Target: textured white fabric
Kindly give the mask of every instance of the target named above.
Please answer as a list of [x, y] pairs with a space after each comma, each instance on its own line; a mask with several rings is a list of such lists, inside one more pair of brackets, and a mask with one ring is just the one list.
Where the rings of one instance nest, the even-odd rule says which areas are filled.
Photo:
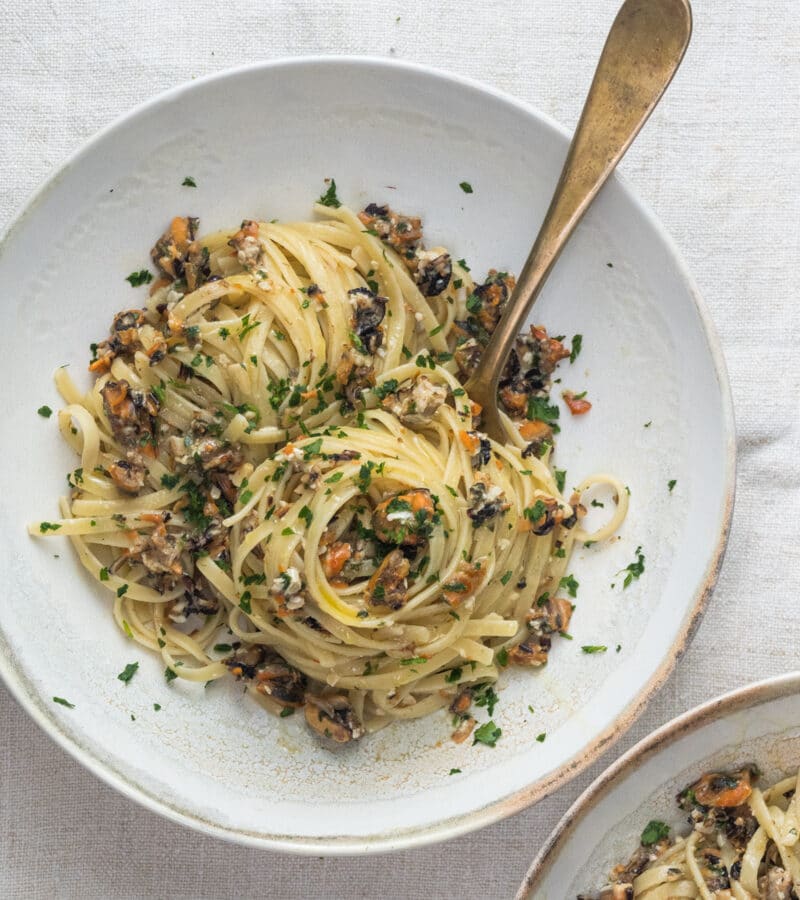
[[[800, 612], [800, 499], [798, 262], [800, 257], [800, 14], [796, 0], [695, 0], [695, 36], [687, 58], [670, 92], [623, 165], [623, 171], [673, 233], [709, 306], [727, 354], [738, 422], [738, 497], [726, 564], [705, 619], [678, 669], [631, 732], [590, 772], [548, 800], [510, 820], [443, 846], [368, 859], [304, 859], [245, 849], [195, 834], [141, 809], [95, 779], [43, 735], [0, 687], [0, 897], [51, 898], [460, 898], [509, 897], [522, 876], [533, 853], [581, 788], [632, 741], [687, 708], [726, 689], [797, 667]], [[4, 227], [39, 181], [96, 130], [147, 97], [186, 80], [233, 65], [286, 55], [333, 53], [395, 55], [464, 73], [510, 92], [573, 125], [618, 0], [408, 0], [389, 3], [376, 0], [223, 0], [141, 0], [137, 4], [105, 0], [0, 0], [0, 229]]]

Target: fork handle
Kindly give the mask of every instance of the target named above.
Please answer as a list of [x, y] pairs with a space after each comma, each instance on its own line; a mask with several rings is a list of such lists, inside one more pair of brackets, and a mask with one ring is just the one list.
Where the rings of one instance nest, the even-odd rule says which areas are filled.
[[517, 285], [497, 326], [481, 356], [480, 366], [466, 384], [467, 393], [484, 408], [483, 426], [492, 438], [504, 443], [507, 437], [497, 406], [497, 384], [515, 340], [553, 266], [574, 229], [654, 109], [672, 79], [683, 58], [691, 36], [692, 18], [689, 0], [626, 0], [616, 16], [603, 50], [552, 201], [535, 242], [519, 276]]

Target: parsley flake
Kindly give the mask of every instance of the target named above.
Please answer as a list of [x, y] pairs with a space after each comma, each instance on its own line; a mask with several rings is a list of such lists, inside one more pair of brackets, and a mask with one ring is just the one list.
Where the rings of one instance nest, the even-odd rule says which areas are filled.
[[474, 733], [473, 745], [478, 743], [482, 743], [490, 747], [494, 748], [502, 733], [502, 731], [491, 719], [478, 728]]
[[41, 522], [39, 527], [40, 533], [46, 533], [49, 531], [57, 531], [62, 527], [61, 524], [55, 523], [45, 522]]
[[338, 208], [342, 205], [338, 198], [335, 179], [330, 179], [330, 183], [325, 193], [319, 197], [318, 201], [321, 205], [332, 208]]
[[630, 564], [620, 571], [627, 572], [623, 582], [623, 589], [629, 587], [633, 580], [639, 578], [645, 570], [645, 557], [642, 552], [642, 546], [637, 546], [635, 553], [637, 558], [636, 561]]
[[122, 672], [116, 677], [127, 685], [133, 678], [139, 667], [139, 662], [134, 662], [126, 665]]
[[579, 583], [572, 574], [560, 578], [559, 587], [565, 589], [570, 596], [574, 598], [577, 596], [577, 591], [579, 587]]
[[668, 837], [671, 828], [663, 822], [656, 820], [651, 820], [641, 834], [641, 842], [642, 846], [648, 847], [657, 843], [661, 840]]
[[142, 269], [137, 272], [133, 272], [124, 279], [129, 282], [132, 287], [136, 287], [148, 284], [153, 281], [153, 275], [146, 269]]

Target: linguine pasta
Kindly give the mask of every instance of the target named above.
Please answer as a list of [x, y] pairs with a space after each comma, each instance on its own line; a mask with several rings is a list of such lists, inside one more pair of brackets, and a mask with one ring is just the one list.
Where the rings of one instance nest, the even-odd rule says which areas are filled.
[[[574, 540], [597, 541], [615, 533], [626, 513], [627, 492], [613, 476], [594, 476], [567, 498], [563, 478], [550, 464], [558, 409], [549, 403], [550, 375], [568, 351], [540, 327], [520, 337], [500, 391], [508, 419], [508, 442], [498, 445], [480, 431], [480, 411], [462, 388], [513, 287], [513, 277], [493, 271], [482, 285], [443, 249], [425, 250], [418, 220], [372, 204], [357, 216], [328, 193], [315, 221], [286, 224], [245, 221], [241, 228], [197, 238], [197, 220], [177, 217], [152, 251], [159, 274], [145, 307], [118, 313], [108, 340], [93, 346], [95, 384], [84, 394], [61, 368], [55, 379], [66, 406], [57, 415], [62, 436], [80, 457], [56, 522], [36, 522], [31, 534], [69, 536], [85, 569], [113, 596], [115, 620], [136, 642], [162, 656], [166, 677], [205, 682], [234, 674], [267, 707], [284, 715], [303, 705], [308, 723], [320, 734], [342, 743], [392, 722], [450, 706], [462, 741], [476, 724], [469, 710], [508, 664], [542, 666], [554, 635], [566, 631], [573, 605], [560, 594]], [[600, 483], [613, 486], [617, 503], [605, 527], [591, 535], [581, 527], [580, 492]]]
[[[671, 898], [701, 898], [705, 900], [791, 900], [800, 888], [800, 860], [798, 842], [800, 823], [797, 795], [798, 776], [794, 775], [761, 790], [753, 784], [758, 774], [756, 767], [748, 766], [735, 773], [707, 773], [677, 796], [679, 806], [688, 813], [692, 831], [686, 836], [669, 837], [670, 828], [661, 822], [651, 821], [643, 831], [640, 846], [626, 866], [619, 865], [612, 871], [610, 882], [598, 895], [599, 900], [667, 900]], [[589, 900], [583, 894], [578, 900]]]

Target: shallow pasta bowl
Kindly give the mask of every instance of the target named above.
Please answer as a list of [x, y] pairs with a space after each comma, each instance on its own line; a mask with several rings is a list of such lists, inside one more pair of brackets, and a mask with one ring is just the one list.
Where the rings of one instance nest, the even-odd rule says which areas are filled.
[[[390, 727], [337, 755], [315, 745], [297, 717], [274, 720], [231, 685], [164, 684], [162, 664], [131, 645], [111, 620], [108, 601], [85, 576], [62, 538], [34, 543], [24, 523], [55, 513], [72, 457], [59, 442], [55, 422], [36, 416], [37, 406], [58, 406], [51, 373], [61, 363], [82, 370], [90, 342], [103, 336], [115, 311], [142, 302], [123, 279], [146, 264], [151, 242], [175, 213], [198, 215], [204, 232], [237, 224], [244, 217], [306, 219], [326, 177], [335, 177], [340, 197], [354, 208], [376, 200], [422, 216], [430, 243], [446, 245], [481, 275], [490, 267], [518, 271], [544, 213], [569, 143], [563, 129], [509, 97], [430, 69], [380, 60], [325, 58], [276, 62], [227, 72], [169, 92], [133, 112], [92, 140], [46, 183], [11, 228], [0, 250], [0, 280], [10, 312], [0, 358], [10, 397], [1, 439], [8, 472], [0, 522], [6, 594], [0, 609], [0, 670], [11, 690], [44, 730], [100, 777], [148, 807], [205, 832], [251, 844], [301, 852], [355, 853], [417, 845], [478, 828], [533, 803], [582, 769], [625, 730], [672, 668], [696, 624], [720, 566], [731, 512], [734, 468], [733, 424], [724, 363], [702, 304], [672, 243], [653, 217], [618, 178], [611, 181], [569, 245], [534, 312], [553, 334], [583, 335], [583, 350], [573, 365], [562, 366], [563, 388], [590, 391], [592, 414], [563, 422], [556, 462], [573, 485], [592, 472], [614, 471], [630, 489], [630, 511], [619, 541], [576, 551], [570, 570], [579, 585], [571, 641], [559, 640], [544, 672], [507, 672], [494, 720], [504, 733], [495, 748], [452, 744], [443, 716]], [[646, 570], [625, 589], [623, 569], [640, 557]], [[128, 686], [115, 677], [133, 659], [141, 665]], [[583, 653], [581, 647], [603, 645], [605, 653]], [[52, 696], [67, 698], [75, 708], [53, 704]]]
[[675, 802], [676, 794], [707, 771], [732, 771], [744, 764], [755, 763], [762, 772], [758, 782], [765, 787], [785, 777], [796, 775], [800, 759], [800, 673], [790, 673], [741, 688], [705, 703], [667, 723], [630, 749], [595, 781], [572, 805], [535, 859], [517, 895], [517, 900], [562, 900], [599, 890], [613, 865], [627, 862], [638, 843], [643, 830], [650, 820], [664, 821], [680, 834], [686, 834], [686, 813], [681, 813]]

